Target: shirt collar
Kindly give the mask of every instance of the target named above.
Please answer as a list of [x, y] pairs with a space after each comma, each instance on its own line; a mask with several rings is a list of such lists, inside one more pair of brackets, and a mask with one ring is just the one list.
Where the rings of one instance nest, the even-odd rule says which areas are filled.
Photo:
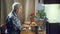
[[13, 10], [12, 14], [13, 12], [13, 15], [17, 17], [17, 15]]

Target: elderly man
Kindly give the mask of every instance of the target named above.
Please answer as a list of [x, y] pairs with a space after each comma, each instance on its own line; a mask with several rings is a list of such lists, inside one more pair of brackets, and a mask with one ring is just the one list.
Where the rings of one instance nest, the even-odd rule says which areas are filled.
[[9, 14], [6, 19], [6, 22], [7, 34], [20, 34], [21, 27], [21, 23], [18, 17], [18, 13], [21, 12], [22, 8], [22, 5], [20, 3], [16, 2], [12, 5], [12, 10]]

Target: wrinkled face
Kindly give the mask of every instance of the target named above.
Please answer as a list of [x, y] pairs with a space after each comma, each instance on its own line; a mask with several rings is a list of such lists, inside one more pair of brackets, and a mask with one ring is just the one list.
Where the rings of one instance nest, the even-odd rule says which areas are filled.
[[19, 18], [22, 14], [22, 5], [18, 5], [17, 10], [16, 8], [16, 12]]
[[19, 13], [22, 13], [22, 4], [19, 8]]
[[20, 6], [19, 4], [16, 9], [16, 13], [21, 12], [22, 12], [22, 5]]

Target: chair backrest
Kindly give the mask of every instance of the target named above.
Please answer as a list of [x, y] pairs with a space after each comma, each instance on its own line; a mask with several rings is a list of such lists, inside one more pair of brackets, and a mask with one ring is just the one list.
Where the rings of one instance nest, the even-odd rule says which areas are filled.
[[7, 23], [5, 23], [1, 25], [1, 34], [5, 34], [6, 24]]

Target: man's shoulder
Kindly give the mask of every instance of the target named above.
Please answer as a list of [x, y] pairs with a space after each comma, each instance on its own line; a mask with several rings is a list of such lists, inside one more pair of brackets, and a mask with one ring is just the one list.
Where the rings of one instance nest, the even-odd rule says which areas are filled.
[[13, 13], [11, 12], [10, 12], [7, 17], [12, 18], [13, 17]]

